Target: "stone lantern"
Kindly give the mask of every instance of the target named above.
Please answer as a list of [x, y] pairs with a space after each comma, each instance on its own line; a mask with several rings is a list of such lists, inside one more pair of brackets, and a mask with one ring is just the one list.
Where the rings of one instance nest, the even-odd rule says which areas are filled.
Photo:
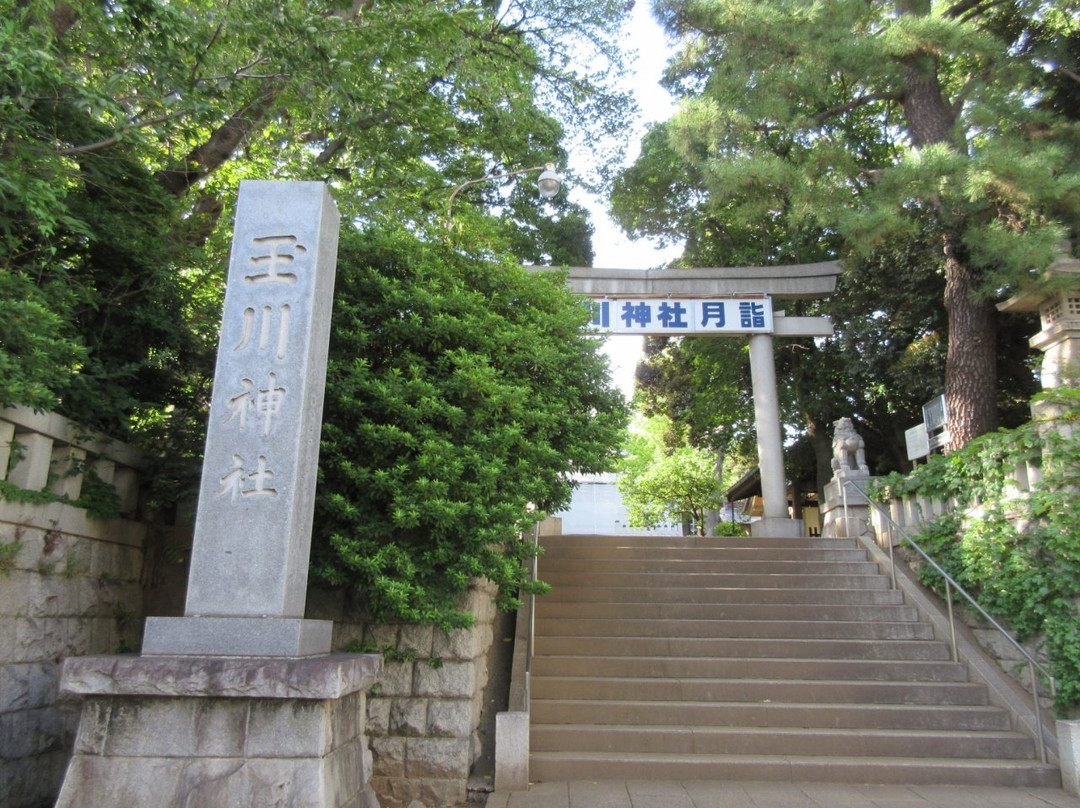
[[1001, 312], [1039, 312], [1042, 330], [1030, 339], [1030, 345], [1042, 351], [1044, 355], [1041, 370], [1041, 384], [1044, 389], [1080, 385], [1080, 259], [1071, 257], [1067, 243], [1062, 255], [1044, 273], [1043, 278], [1046, 282], [1039, 288], [1027, 289], [997, 306]]
[[[1046, 282], [1041, 290], [1029, 289], [998, 305], [999, 310], [1005, 312], [1039, 311], [1042, 329], [1030, 339], [1030, 345], [1042, 351], [1044, 355], [1041, 370], [1041, 384], [1044, 389], [1063, 387], [1080, 387], [1080, 260], [1071, 256], [1071, 245], [1066, 243], [1059, 258], [1045, 271], [1044, 278]], [[1056, 731], [1059, 744], [1059, 755], [1064, 791], [1074, 795], [1080, 794], [1080, 720], [1058, 720]], [[1051, 426], [1064, 409], [1063, 405], [1050, 401], [1039, 401], [1032, 404], [1032, 415], [1047, 422], [1046, 429], [1066, 430], [1071, 427], [1061, 425]], [[1039, 472], [1028, 468], [1029, 481]], [[1044, 455], [1044, 465], [1048, 458]]]

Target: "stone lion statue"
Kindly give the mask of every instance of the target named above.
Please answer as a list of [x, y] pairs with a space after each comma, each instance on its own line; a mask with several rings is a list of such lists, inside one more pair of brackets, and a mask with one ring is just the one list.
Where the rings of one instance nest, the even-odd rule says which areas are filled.
[[865, 458], [865, 443], [862, 437], [856, 432], [851, 419], [844, 417], [834, 422], [834, 436], [832, 442], [833, 458], [831, 462], [833, 471], [841, 474], [854, 471], [869, 475], [869, 471]]

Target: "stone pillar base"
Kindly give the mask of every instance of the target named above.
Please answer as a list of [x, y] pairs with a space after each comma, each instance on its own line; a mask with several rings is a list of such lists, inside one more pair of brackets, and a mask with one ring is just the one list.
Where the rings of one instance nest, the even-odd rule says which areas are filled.
[[1063, 788], [1066, 792], [1075, 796], [1080, 796], [1080, 721], [1076, 720], [1068, 721], [1060, 720], [1055, 723], [1059, 747], [1059, 756]]
[[271, 808], [379, 808], [369, 782], [373, 763], [364, 732], [366, 689], [376, 682], [383, 663], [378, 655], [336, 655], [309, 659], [192, 657], [84, 657], [65, 660], [61, 681], [63, 693], [85, 697], [73, 755], [56, 808], [79, 808], [93, 805], [132, 808]]
[[802, 537], [805, 533], [804, 522], [800, 519], [766, 517], [750, 523], [750, 536], [755, 537]]
[[870, 507], [865, 498], [854, 486], [846, 486], [845, 483], [850, 480], [864, 489], [872, 479], [867, 473], [853, 472], [838, 472], [824, 488], [825, 500], [821, 508], [822, 536], [837, 538], [854, 538], [872, 531], [870, 519]]
[[498, 713], [496, 717], [496, 756], [494, 788], [497, 792], [510, 791], [523, 791], [528, 789], [529, 760], [530, 746], [529, 740], [530, 716], [527, 711]]
[[146, 618], [142, 650], [144, 656], [172, 656], [191, 655], [203, 657], [310, 657], [327, 655], [331, 650], [332, 621], [297, 618], [257, 617], [216, 617], [212, 616], [156, 617]]

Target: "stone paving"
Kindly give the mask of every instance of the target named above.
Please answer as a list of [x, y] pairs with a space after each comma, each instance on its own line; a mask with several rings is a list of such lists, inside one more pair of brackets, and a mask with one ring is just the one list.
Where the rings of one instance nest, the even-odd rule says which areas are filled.
[[528, 792], [497, 792], [489, 797], [486, 808], [1080, 808], [1080, 799], [1057, 789], [947, 786], [847, 785], [811, 783], [715, 782], [706, 781], [662, 782], [582, 782], [550, 782], [533, 784]]

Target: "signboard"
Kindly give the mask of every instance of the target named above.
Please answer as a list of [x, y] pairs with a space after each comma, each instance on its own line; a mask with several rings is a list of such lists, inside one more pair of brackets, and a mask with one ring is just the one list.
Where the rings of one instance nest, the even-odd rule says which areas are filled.
[[905, 431], [905, 439], [907, 451], [907, 459], [912, 460], [916, 460], [927, 456], [930, 452], [930, 448], [928, 435], [925, 424], [920, 424]]
[[909, 460], [915, 460], [929, 455], [931, 451], [946, 447], [950, 439], [950, 433], [947, 427], [948, 423], [946, 404], [944, 395], [940, 395], [922, 406], [924, 422], [904, 432], [907, 448], [907, 456]]
[[945, 396], [941, 395], [923, 405], [923, 416], [925, 426], [928, 432], [933, 432], [946, 426], [948, 420], [945, 400]]
[[586, 302], [594, 314], [592, 324], [597, 330], [618, 334], [665, 335], [704, 335], [709, 334], [772, 333], [774, 329], [772, 303], [769, 297], [757, 298], [717, 298], [707, 299], [685, 298], [608, 298]]
[[931, 450], [943, 448], [949, 443], [950, 437], [950, 433], [948, 429], [946, 429], [936, 434], [929, 436], [928, 443], [929, 447]]

